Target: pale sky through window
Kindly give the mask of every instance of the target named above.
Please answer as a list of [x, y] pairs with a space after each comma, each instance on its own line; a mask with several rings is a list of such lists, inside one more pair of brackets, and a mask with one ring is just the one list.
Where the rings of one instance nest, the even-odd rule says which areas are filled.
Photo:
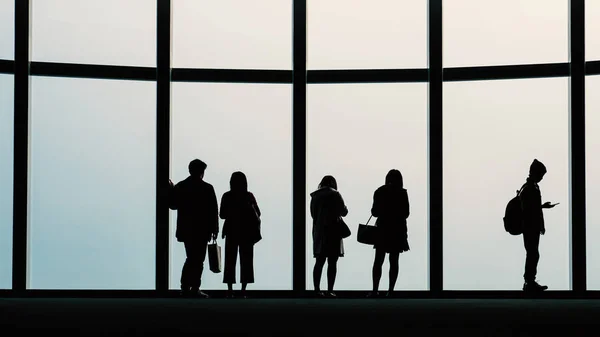
[[[153, 289], [155, 285], [156, 84], [152, 82], [33, 77], [30, 91], [29, 287], [43, 289]], [[505, 205], [526, 178], [529, 164], [535, 157], [546, 164], [548, 173], [540, 185], [544, 201], [561, 202], [556, 208], [545, 211], [547, 234], [541, 238], [538, 279], [555, 291], [569, 289], [569, 227], [568, 144], [569, 78], [551, 78], [443, 83], [444, 192], [444, 288], [451, 290], [520, 290], [525, 256], [521, 238], [504, 233], [502, 218]], [[397, 168], [403, 173], [411, 204], [411, 215], [408, 220], [410, 251], [401, 255], [397, 290], [427, 290], [427, 83], [371, 83], [367, 84], [310, 84], [307, 88], [307, 201], [323, 175], [334, 174], [349, 208], [347, 221], [354, 235], [345, 241], [347, 255], [339, 261], [337, 290], [370, 290], [374, 250], [356, 242], [356, 227], [368, 219], [373, 193], [383, 182], [388, 169]], [[206, 180], [215, 186], [218, 200], [227, 191], [231, 172], [243, 170], [263, 212], [263, 240], [255, 247], [256, 282], [251, 289], [284, 290], [292, 288], [292, 85], [284, 84], [176, 83], [172, 85], [171, 132], [171, 179], [175, 182], [186, 178], [188, 162], [197, 157], [207, 162]], [[427, 67], [427, 0], [307, 0], [307, 69], [406, 69]], [[292, 69], [292, 0], [173, 0], [173, 66], [179, 68]], [[445, 0], [443, 16], [443, 67], [552, 63], [569, 62], [569, 0]], [[31, 57], [33, 61], [156, 67], [156, 0], [31, 0]], [[0, 288], [11, 288], [12, 274], [13, 75], [0, 74]], [[599, 76], [586, 78], [586, 133], [588, 289], [600, 289], [600, 271], [592, 267], [600, 262], [600, 215], [593, 206], [600, 200], [600, 181], [594, 175], [600, 168], [600, 160], [592, 155], [600, 150], [600, 136], [593, 132], [600, 124]], [[0, 60], [14, 60], [14, 0], [0, 0]], [[600, 1], [588, 0], [586, 4], [586, 60], [600, 60]], [[178, 289], [185, 249], [174, 238], [175, 212], [171, 211], [170, 256], [170, 289]], [[307, 211], [307, 289], [312, 289], [311, 219]], [[204, 289], [226, 289], [221, 275], [204, 270]], [[387, 260], [380, 288], [387, 288]]]

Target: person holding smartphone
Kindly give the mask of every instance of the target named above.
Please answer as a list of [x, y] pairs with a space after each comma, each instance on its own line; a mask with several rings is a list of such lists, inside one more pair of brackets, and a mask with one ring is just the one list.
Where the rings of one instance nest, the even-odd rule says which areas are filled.
[[540, 285], [536, 280], [537, 268], [540, 256], [539, 249], [540, 235], [544, 235], [546, 231], [544, 222], [543, 209], [547, 209], [552, 208], [557, 205], [550, 202], [541, 203], [541, 194], [539, 184], [547, 172], [546, 166], [535, 158], [530, 167], [529, 174], [520, 196], [521, 206], [523, 218], [523, 237], [526, 256], [523, 291], [543, 291], [549, 288], [545, 285]]

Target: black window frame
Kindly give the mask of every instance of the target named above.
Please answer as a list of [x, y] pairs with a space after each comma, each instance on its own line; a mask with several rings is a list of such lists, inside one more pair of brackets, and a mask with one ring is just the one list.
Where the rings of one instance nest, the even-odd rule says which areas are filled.
[[[306, 184], [306, 88], [308, 84], [327, 83], [428, 83], [428, 251], [428, 291], [401, 291], [401, 296], [408, 298], [516, 298], [527, 296], [517, 291], [448, 291], [443, 289], [443, 128], [443, 83], [457, 81], [569, 77], [569, 119], [570, 275], [571, 291], [548, 291], [542, 295], [547, 298], [600, 298], [600, 292], [587, 290], [586, 273], [585, 84], [586, 75], [600, 75], [600, 60], [585, 62], [585, 0], [569, 0], [569, 61], [564, 63], [463, 67], [444, 68], [442, 64], [442, 14], [443, 0], [428, 0], [428, 68], [401, 69], [306, 70], [306, 0], [293, 0], [293, 70], [229, 69], [202, 69], [172, 68], [172, 0], [157, 0], [156, 67], [146, 67], [40, 62], [30, 61], [31, 0], [15, 0], [15, 21], [14, 60], [0, 60], [0, 73], [14, 74], [14, 163], [12, 289], [0, 290], [0, 296], [64, 296], [71, 297], [90, 296], [94, 297], [117, 296], [135, 297], [172, 296], [174, 292], [169, 290], [169, 212], [165, 198], [165, 182], [169, 178], [171, 91], [171, 82], [272, 83], [291, 84], [293, 92], [293, 224], [293, 279], [291, 291], [259, 291], [261, 297], [306, 297], [306, 219], [305, 206]], [[157, 82], [156, 115], [157, 120], [156, 167], [156, 289], [151, 291], [61, 290], [36, 290], [27, 288], [28, 195], [30, 76], [51, 76], [58, 77], [150, 81]], [[348, 297], [359, 292], [346, 292]]]

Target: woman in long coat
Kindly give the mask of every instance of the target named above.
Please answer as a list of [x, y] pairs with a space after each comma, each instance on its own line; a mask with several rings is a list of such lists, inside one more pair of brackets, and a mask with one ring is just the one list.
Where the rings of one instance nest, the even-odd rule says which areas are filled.
[[[337, 272], [337, 264], [338, 258], [344, 255], [342, 236], [339, 229], [341, 218], [347, 215], [348, 210], [341, 195], [337, 190], [337, 182], [333, 176], [328, 175], [323, 178], [319, 185], [317, 190], [311, 193], [311, 197], [310, 210], [313, 221], [313, 228], [312, 232], [313, 240], [313, 254], [316, 260], [313, 272], [313, 279], [314, 287], [318, 297], [335, 297], [333, 290]], [[320, 290], [320, 283], [323, 268], [326, 260], [328, 264], [327, 273], [328, 288], [326, 294]]]
[[372, 216], [377, 217], [376, 224], [378, 228], [377, 240], [374, 246], [376, 252], [372, 271], [373, 285], [373, 291], [367, 296], [372, 297], [378, 296], [378, 290], [382, 272], [382, 266], [385, 259], [386, 253], [389, 254], [389, 286], [387, 296], [391, 296], [395, 286], [399, 272], [399, 254], [409, 250], [407, 227], [407, 219], [409, 215], [409, 201], [407, 191], [403, 186], [403, 178], [399, 170], [393, 169], [387, 173], [385, 184], [376, 190], [373, 197]]

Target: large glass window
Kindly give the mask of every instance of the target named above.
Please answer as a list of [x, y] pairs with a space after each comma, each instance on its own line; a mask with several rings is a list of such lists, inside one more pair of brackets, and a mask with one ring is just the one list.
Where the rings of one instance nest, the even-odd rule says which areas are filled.
[[148, 82], [32, 77], [31, 84], [29, 234], [29, 288], [48, 289], [153, 289], [155, 285], [156, 119], [156, 84]]
[[[270, 84], [252, 84], [174, 83], [171, 120], [171, 180], [176, 183], [188, 177], [188, 163], [197, 157], [207, 163], [205, 180], [213, 185], [220, 206], [222, 196], [228, 189], [232, 172], [241, 171], [247, 176], [249, 189], [255, 196], [262, 214], [262, 240], [255, 245], [254, 252], [255, 283], [248, 289], [275, 290], [288, 290], [292, 288], [292, 133], [291, 125], [292, 107], [292, 91], [290, 85]], [[176, 241], [175, 236], [177, 212], [171, 211], [170, 251], [170, 289], [179, 289], [182, 266], [185, 260], [185, 250], [183, 244]], [[226, 289], [222, 273], [215, 274], [209, 270], [207, 258], [202, 278], [202, 289]], [[225, 244], [220, 235], [217, 241], [222, 248], [223, 259]], [[239, 283], [239, 258], [236, 275]], [[219, 227], [222, 233], [223, 220], [219, 220]]]
[[14, 132], [13, 95], [14, 80], [12, 75], [0, 75], [0, 289], [9, 289], [12, 285], [12, 259], [13, 199], [13, 166], [14, 140], [13, 136]]
[[587, 288], [590, 290], [600, 290], [600, 271], [597, 267], [600, 263], [600, 247], [597, 243], [600, 242], [600, 210], [596, 207], [600, 201], [600, 178], [597, 173], [600, 169], [600, 160], [597, 155], [600, 150], [600, 136], [597, 132], [600, 122], [600, 98], [597, 94], [600, 89], [600, 76], [590, 76], [586, 78], [586, 186], [586, 202], [587, 246]]
[[586, 59], [590, 61], [593, 60], [600, 60], [600, 34], [597, 32], [600, 32], [600, 1], [594, 0], [586, 0], [585, 5], [586, 22], [585, 20], [586, 29], [585, 33], [586, 37]]
[[143, 66], [156, 66], [156, 0], [105, 0], [101, 1], [93, 0], [63, 0], [59, 1], [32, 1], [32, 61]]
[[518, 64], [568, 62], [569, 0], [513, 0], [495, 1], [463, 0], [459, 1], [445, 0], [443, 6], [444, 67]]
[[544, 210], [546, 234], [541, 237], [538, 279], [552, 290], [569, 290], [569, 263], [568, 116], [568, 78], [444, 83], [444, 161], [443, 190], [444, 290], [520, 290], [523, 283], [525, 253], [522, 236], [512, 236], [504, 230], [503, 218], [507, 202], [514, 197], [527, 178], [530, 165], [535, 158], [546, 164], [548, 172], [539, 185], [543, 201], [560, 202], [554, 209]]
[[185, 0], [173, 1], [173, 66], [180, 68], [221, 68], [244, 69], [292, 69], [292, 0], [256, 0], [250, 1], [228, 0], [211, 1]]
[[423, 68], [427, 66], [427, 0], [373, 0], [369, 1], [353, 0], [308, 0], [307, 5], [307, 68], [312, 69], [350, 69]]
[[[427, 84], [320, 84], [309, 86], [307, 92], [307, 192], [306, 200], [307, 270], [307, 288], [313, 291], [312, 270], [314, 263], [312, 244], [312, 220], [309, 209], [311, 192], [315, 191], [322, 177], [330, 174], [336, 178], [339, 190], [346, 202], [349, 212], [345, 220], [352, 232], [351, 236], [344, 240], [345, 256], [339, 259], [336, 289], [345, 290], [370, 290], [372, 286], [371, 270], [375, 253], [372, 247], [357, 242], [356, 235], [359, 223], [365, 223], [370, 217], [374, 191], [385, 183], [385, 177], [390, 169], [399, 169], [403, 176], [404, 185], [408, 192], [410, 205], [410, 215], [408, 219], [408, 238], [411, 250], [400, 255], [400, 274], [396, 286], [396, 290], [426, 290], [428, 257], [427, 234]], [[387, 290], [389, 265], [386, 257], [380, 289]], [[326, 269], [322, 279], [322, 289], [326, 289]]]
[[0, 0], [0, 59], [14, 59], [14, 6], [15, 0]]

